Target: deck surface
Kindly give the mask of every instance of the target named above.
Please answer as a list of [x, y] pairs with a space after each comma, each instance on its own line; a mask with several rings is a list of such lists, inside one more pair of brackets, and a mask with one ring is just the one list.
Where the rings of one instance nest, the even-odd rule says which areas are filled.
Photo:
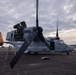
[[[58, 53], [60, 54], [46, 54], [32, 55], [22, 55], [18, 62], [13, 69], [11, 69], [9, 64], [14, 55], [14, 52], [12, 51], [8, 53], [8, 56], [7, 54], [7, 50], [0, 50], [0, 75], [76, 75], [76, 50], [71, 53], [70, 55], [62, 54]], [[45, 60], [41, 60], [42, 57], [49, 57], [49, 59]]]

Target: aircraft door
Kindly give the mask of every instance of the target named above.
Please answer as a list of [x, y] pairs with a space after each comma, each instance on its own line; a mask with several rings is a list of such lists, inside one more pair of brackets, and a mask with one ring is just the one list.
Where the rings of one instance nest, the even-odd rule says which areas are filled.
[[50, 46], [52, 50], [55, 50], [55, 45], [54, 41], [50, 41]]

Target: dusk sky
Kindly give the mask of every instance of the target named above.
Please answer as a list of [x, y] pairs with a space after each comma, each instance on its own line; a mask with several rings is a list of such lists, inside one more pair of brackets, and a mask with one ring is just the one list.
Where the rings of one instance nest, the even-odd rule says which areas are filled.
[[[51, 37], [55, 36], [56, 30], [57, 21], [58, 19], [59, 27], [59, 35], [61, 39], [63, 39], [66, 43], [70, 44], [74, 44], [75, 43], [76, 45], [76, 0], [39, 0], [39, 25], [44, 29], [43, 33], [45, 37]], [[0, 32], [2, 32], [4, 40], [6, 37], [6, 35], [8, 31], [14, 30], [13, 27], [16, 24], [22, 21], [25, 21], [28, 27], [33, 26], [37, 25], [36, 24], [36, 16], [35, 16], [36, 11], [35, 7], [36, 9], [36, 0], [0, 0]]]

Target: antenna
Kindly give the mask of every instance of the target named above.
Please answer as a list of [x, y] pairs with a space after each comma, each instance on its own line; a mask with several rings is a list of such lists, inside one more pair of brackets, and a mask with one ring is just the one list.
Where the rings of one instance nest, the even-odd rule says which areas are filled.
[[36, 0], [36, 26], [37, 28], [39, 24], [38, 15], [38, 8], [39, 0]]

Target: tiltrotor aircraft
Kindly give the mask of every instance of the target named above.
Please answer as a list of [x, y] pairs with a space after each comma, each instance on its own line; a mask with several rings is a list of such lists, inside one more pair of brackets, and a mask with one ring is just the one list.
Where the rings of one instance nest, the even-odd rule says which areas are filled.
[[52, 37], [48, 38], [48, 39], [43, 36], [43, 28], [39, 26], [38, 13], [38, 0], [36, 0], [36, 26], [32, 27], [27, 27], [25, 22], [24, 21], [19, 23], [14, 26], [14, 29], [16, 30], [7, 33], [7, 35], [6, 40], [7, 40], [13, 45], [18, 48], [19, 48], [19, 49], [14, 57], [10, 63], [11, 68], [13, 68], [23, 53], [29, 52], [27, 53], [34, 52], [36, 53], [41, 52], [52, 52], [50, 51], [59, 52], [67, 52], [65, 53], [70, 54], [68, 53], [74, 50], [74, 49], [68, 45], [64, 43], [64, 41], [59, 38], [58, 33], [58, 25], [57, 23], [57, 28], [56, 37], [50, 38]]

